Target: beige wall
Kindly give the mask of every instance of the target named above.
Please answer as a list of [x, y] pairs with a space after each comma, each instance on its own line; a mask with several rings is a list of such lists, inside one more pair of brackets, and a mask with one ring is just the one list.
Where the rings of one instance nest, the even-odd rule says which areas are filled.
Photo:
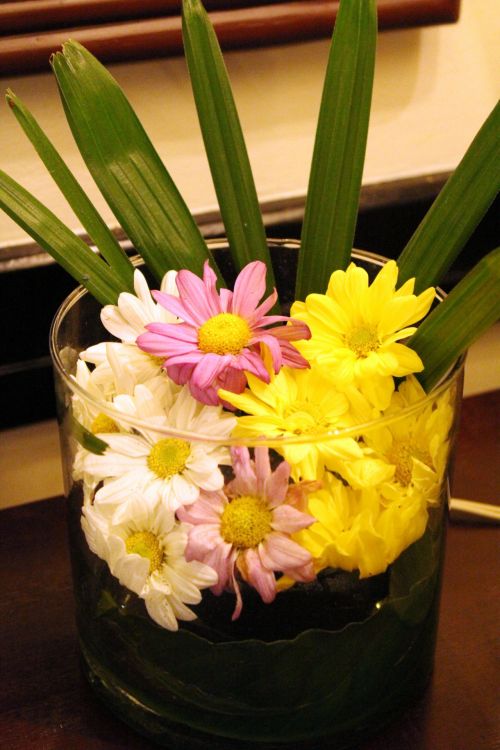
[[[462, 0], [461, 18], [457, 24], [381, 33], [379, 39], [375, 89], [364, 182], [369, 183], [452, 170], [496, 101], [500, 82], [499, 0]], [[311, 152], [328, 45], [327, 40], [303, 44], [228, 53], [226, 57], [249, 149], [261, 200], [305, 193]], [[215, 198], [202, 146], [185, 66], [182, 58], [109, 65], [110, 69], [122, 84], [193, 212], [215, 206]], [[27, 103], [112, 224], [113, 220], [83, 166], [64, 120], [51, 73], [0, 79], [0, 89], [9, 86]], [[79, 224], [61, 202], [58, 193], [11, 114], [4, 106], [0, 111], [0, 167], [46, 201], [48, 205], [75, 228]], [[4, 214], [0, 218], [0, 246], [18, 241], [24, 234]]]

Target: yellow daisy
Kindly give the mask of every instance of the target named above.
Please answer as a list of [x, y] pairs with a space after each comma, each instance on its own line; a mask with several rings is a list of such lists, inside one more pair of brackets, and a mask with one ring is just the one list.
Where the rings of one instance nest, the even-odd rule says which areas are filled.
[[435, 295], [435, 290], [431, 287], [417, 296], [413, 294], [414, 279], [409, 280], [396, 291], [398, 269], [395, 261], [389, 261], [381, 269], [371, 284], [365, 270], [351, 263], [346, 271], [335, 271], [332, 275], [325, 295], [309, 294], [305, 302], [294, 302], [291, 311], [292, 316], [307, 323], [312, 335], [309, 341], [300, 342], [297, 347], [309, 361], [318, 363], [338, 384], [354, 383], [377, 409], [383, 410], [388, 407], [394, 387], [394, 378], [421, 371], [424, 365], [416, 352], [399, 342], [413, 334], [416, 329], [413, 325], [427, 314]]
[[[450, 394], [446, 392], [430, 401], [426, 401], [421, 408], [384, 426], [370, 431], [363, 435], [364, 442], [374, 451], [377, 456], [395, 467], [394, 474], [390, 481], [382, 483], [380, 489], [383, 496], [389, 502], [417, 493], [425, 498], [427, 502], [433, 504], [438, 501], [447, 464], [450, 445], [450, 433], [453, 422], [454, 409], [450, 401]], [[425, 399], [425, 392], [416, 379], [410, 375], [400, 386], [398, 391], [394, 393], [385, 415], [396, 415], [404, 409]]]
[[374, 488], [355, 490], [346, 486], [332, 474], [325, 474], [322, 488], [309, 496], [308, 512], [318, 520], [308, 528], [296, 533], [292, 538], [312, 554], [316, 571], [327, 567], [338, 568], [348, 571], [359, 570], [361, 578], [381, 573], [411, 544], [422, 536], [425, 530], [428, 518], [426, 501], [422, 496], [400, 497], [398, 501], [387, 504], [383, 502], [380, 493]]
[[[247, 373], [249, 387], [241, 395], [220, 389], [218, 396], [247, 414], [238, 418], [232, 436], [246, 438], [294, 438], [304, 436], [304, 441], [274, 446], [276, 451], [282, 455], [292, 467], [293, 481], [322, 479], [325, 468], [337, 472], [354, 486], [370, 486], [390, 478], [395, 470], [384, 461], [372, 457], [371, 452], [352, 437], [330, 437], [324, 433], [331, 433], [360, 421], [361, 403], [366, 403], [361, 396], [347, 388], [345, 394], [337, 391], [319, 368], [314, 366], [307, 370], [300, 370], [284, 367], [269, 384]], [[362, 416], [366, 417], [370, 410], [367, 406]], [[353, 404], [357, 412], [353, 415]]]

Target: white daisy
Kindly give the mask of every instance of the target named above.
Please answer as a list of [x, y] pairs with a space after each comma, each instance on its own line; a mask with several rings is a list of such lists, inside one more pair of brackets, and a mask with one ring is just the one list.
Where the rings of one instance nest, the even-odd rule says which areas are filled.
[[[153, 300], [149, 287], [143, 274], [137, 268], [134, 272], [134, 285], [135, 295], [127, 292], [121, 293], [118, 298], [117, 306], [113, 305], [107, 305], [102, 308], [101, 315], [101, 321], [106, 329], [125, 344], [134, 344], [138, 335], [145, 332], [147, 324], [154, 322], [173, 323], [177, 320], [175, 316]], [[160, 290], [164, 293], [178, 296], [176, 281], [177, 271], [170, 271], [165, 274], [161, 283]]]
[[187, 562], [184, 553], [187, 542], [187, 525], [176, 521], [174, 513], [163, 505], [151, 506], [141, 500], [140, 496], [135, 495], [120, 523], [110, 523], [95, 506], [88, 505], [83, 508], [82, 525], [89, 547], [97, 556], [106, 561], [112, 574], [125, 586], [144, 600], [148, 612], [152, 619], [161, 626], [173, 631], [178, 630], [178, 620], [193, 620], [197, 615], [187, 606], [199, 603], [201, 599], [201, 590], [217, 583], [217, 574], [211, 567], [195, 561]]
[[[80, 360], [76, 362], [76, 374], [72, 377], [76, 383], [88, 393], [97, 401], [111, 403], [117, 392], [113, 371], [110, 368], [108, 377], [96, 380], [95, 373], [95, 369], [92, 371], [84, 361]], [[108, 431], [104, 429], [94, 429], [100, 415], [100, 410], [92, 403], [86, 399], [82, 399], [76, 392], [72, 399], [73, 413], [75, 418], [87, 429], [93, 432], [104, 432]]]
[[[165, 400], [160, 389], [155, 393], [144, 385], [137, 385], [133, 396], [119, 395], [113, 401], [115, 408], [143, 420], [148, 426], [131, 434], [116, 433], [103, 436], [109, 447], [102, 455], [88, 454], [83, 461], [83, 472], [92, 476], [96, 487], [102, 481], [103, 485], [96, 493], [94, 502], [107, 517], [118, 523], [128, 514], [128, 508], [134, 493], [138, 491], [150, 507], [161, 501], [172, 511], [197, 500], [200, 489], [215, 491], [222, 488], [224, 481], [219, 464], [230, 464], [229, 451], [223, 444], [235, 427], [236, 417], [219, 407], [203, 406], [192, 397], [187, 387], [182, 388], [169, 409], [165, 410]], [[166, 436], [157, 430], [166, 427], [174, 431], [207, 434], [219, 439], [220, 443], [204, 443]]]
[[[143, 383], [162, 372], [163, 359], [149, 355], [138, 347], [135, 342], [138, 336], [146, 332], [146, 325], [154, 322], [175, 323], [177, 318], [153, 300], [149, 287], [143, 274], [137, 268], [134, 272], [134, 287], [136, 295], [126, 292], [119, 294], [117, 305], [105, 305], [101, 311], [101, 320], [105, 328], [122, 342], [107, 343], [103, 342], [90, 347], [80, 353], [80, 358], [95, 365], [98, 372], [96, 378], [105, 380], [109, 378], [113, 366], [110, 358], [120, 362], [120, 368], [133, 380], [133, 384]], [[168, 271], [164, 277], [159, 288], [162, 292], [178, 296], [178, 291], [175, 282], [177, 271]], [[130, 388], [125, 392], [131, 392]]]
[[[125, 425], [120, 425], [108, 415], [103, 412], [101, 408], [88, 399], [81, 397], [76, 391], [72, 397], [72, 405], [73, 417], [79, 425], [105, 442], [107, 434], [126, 431], [130, 429]], [[78, 360], [76, 366], [76, 373], [73, 377], [77, 384], [93, 397], [100, 404], [107, 404], [111, 406], [120, 386], [124, 385], [123, 380], [124, 376], [110, 368], [106, 378], [97, 377], [97, 369], [91, 370], [85, 362]], [[75, 443], [75, 453], [72, 464], [73, 478], [77, 481], [82, 479], [85, 499], [91, 497], [96, 485], [94, 477], [85, 470], [84, 461], [88, 454], [88, 450], [81, 445]]]

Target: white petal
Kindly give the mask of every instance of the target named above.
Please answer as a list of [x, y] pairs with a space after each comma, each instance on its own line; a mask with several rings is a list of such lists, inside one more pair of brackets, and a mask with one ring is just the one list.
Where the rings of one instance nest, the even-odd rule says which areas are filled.
[[155, 592], [154, 594], [145, 598], [146, 607], [149, 614], [155, 622], [171, 631], [178, 631], [178, 624], [172, 608], [168, 600], [165, 596]]
[[148, 456], [151, 450], [151, 446], [140, 436], [131, 435], [131, 434], [114, 433], [107, 435], [107, 441], [109, 448], [105, 455], [113, 453], [133, 458], [143, 458]]
[[134, 472], [139, 469], [144, 468], [145, 470], [144, 460], [140, 458], [133, 458], [116, 453], [109, 452], [101, 456], [92, 454], [88, 454], [83, 462], [83, 467], [84, 471], [89, 473], [93, 478], [97, 480], [115, 477], [120, 477], [129, 472]]

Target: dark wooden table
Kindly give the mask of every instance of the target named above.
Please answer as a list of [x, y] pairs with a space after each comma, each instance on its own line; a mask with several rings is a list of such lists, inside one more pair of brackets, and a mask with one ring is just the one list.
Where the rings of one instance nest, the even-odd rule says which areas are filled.
[[[56, 498], [2, 511], [0, 517], [0, 748], [7, 750], [106, 750], [126, 748], [147, 750], [154, 747], [118, 721], [96, 700], [80, 673], [73, 609], [63, 499]], [[435, 674], [427, 694], [384, 733], [364, 743], [358, 750], [500, 750], [500, 709], [497, 678], [499, 609], [498, 604], [498, 527], [452, 523], [449, 530]], [[489, 502], [498, 501], [498, 411], [500, 391], [467, 399], [464, 404], [454, 483], [454, 495]]]

